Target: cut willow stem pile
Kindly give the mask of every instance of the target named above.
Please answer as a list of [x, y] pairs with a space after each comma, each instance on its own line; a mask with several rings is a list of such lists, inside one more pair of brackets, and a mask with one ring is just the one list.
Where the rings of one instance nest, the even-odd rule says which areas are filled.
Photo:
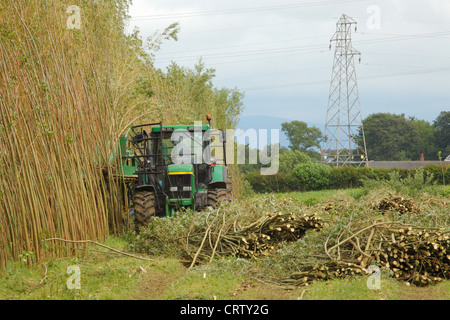
[[[238, 228], [235, 221], [231, 223], [226, 223], [224, 213], [222, 219], [222, 223], [207, 223], [207, 227], [202, 237], [188, 235], [185, 240], [184, 248], [188, 255], [192, 258], [191, 267], [195, 265], [198, 259], [208, 260], [211, 261], [215, 256], [221, 257], [231, 255], [242, 258], [250, 259], [268, 255], [275, 250], [280, 243], [296, 241], [304, 236], [307, 230], [320, 230], [323, 225], [323, 221], [318, 217], [314, 215], [308, 215], [298, 216], [291, 213], [283, 213], [279, 212], [274, 214], [267, 213], [265, 216], [247, 226], [242, 228]], [[194, 253], [192, 248], [196, 248]]]
[[450, 241], [449, 232], [436, 228], [426, 228], [398, 223], [399, 222], [373, 221], [368, 225], [349, 226], [339, 233], [334, 245], [329, 245], [330, 236], [324, 246], [325, 253], [328, 258], [324, 263], [306, 267], [282, 280], [282, 284], [288, 286], [306, 285], [317, 280], [322, 280], [358, 274], [368, 274], [371, 265], [387, 268], [393, 278], [419, 286], [425, 286], [450, 278]]
[[413, 201], [399, 196], [390, 196], [380, 201], [380, 202], [375, 208], [376, 211], [380, 211], [384, 214], [388, 212], [397, 212], [400, 214], [415, 213], [419, 213], [419, 211], [414, 205]]

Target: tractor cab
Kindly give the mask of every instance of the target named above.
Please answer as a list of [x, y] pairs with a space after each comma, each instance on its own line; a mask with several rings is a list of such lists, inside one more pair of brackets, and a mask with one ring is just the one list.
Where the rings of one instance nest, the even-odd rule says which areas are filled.
[[171, 216], [182, 207], [201, 210], [208, 206], [216, 206], [224, 200], [231, 201], [231, 191], [228, 179], [228, 169], [226, 165], [224, 132], [216, 129], [211, 129], [210, 125], [183, 125], [163, 126], [161, 122], [132, 127], [128, 138], [129, 142], [122, 152], [124, 163], [129, 164], [133, 162], [133, 166], [125, 168], [128, 172], [132, 171], [136, 178], [134, 190], [134, 209], [136, 229], [147, 224], [151, 216]]

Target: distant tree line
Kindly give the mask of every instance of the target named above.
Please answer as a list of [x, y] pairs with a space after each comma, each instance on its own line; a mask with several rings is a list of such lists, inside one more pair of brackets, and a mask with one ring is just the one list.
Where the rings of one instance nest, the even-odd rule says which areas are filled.
[[[439, 154], [444, 158], [450, 154], [450, 111], [442, 111], [433, 122], [418, 119], [415, 117], [407, 117], [403, 114], [398, 115], [389, 113], [376, 113], [369, 116], [363, 120], [363, 125], [367, 151], [369, 160], [384, 161], [405, 161], [409, 160], [414, 161], [420, 160], [422, 154], [426, 160], [439, 160]], [[290, 143], [289, 148], [282, 148], [282, 152], [290, 152], [294, 153], [299, 151], [314, 159], [320, 160], [320, 144], [326, 138], [318, 127], [310, 127], [304, 122], [300, 121], [284, 122], [281, 129], [287, 137]], [[362, 146], [362, 131], [360, 130], [358, 140]], [[287, 156], [286, 154], [285, 158], [292, 158], [293, 155]]]
[[[363, 125], [367, 149], [369, 160], [388, 161], [402, 161], [411, 160], [418, 161], [423, 153], [425, 160], [439, 160], [438, 154], [440, 151], [443, 157], [450, 155], [450, 111], [442, 111], [439, 115], [432, 123], [412, 117], [407, 118], [404, 114], [399, 115], [388, 113], [378, 113], [370, 115], [363, 121]], [[362, 136], [360, 130], [359, 140]]]
[[[403, 178], [413, 173], [414, 170], [395, 170], [368, 168], [353, 168], [347, 167], [333, 168], [317, 162], [321, 161], [320, 150], [321, 142], [326, 139], [321, 130], [315, 127], [310, 127], [303, 121], [291, 121], [282, 124], [282, 130], [290, 142], [289, 147], [281, 147], [279, 157], [279, 169], [278, 174], [271, 176], [263, 176], [259, 175], [260, 164], [250, 164], [240, 165], [240, 169], [247, 183], [256, 191], [261, 192], [280, 191], [317, 190], [325, 188], [344, 188], [361, 186], [364, 179], [389, 179], [389, 172], [398, 171]], [[404, 114], [398, 115], [387, 113], [379, 113], [368, 116], [363, 122], [364, 132], [369, 160], [390, 161], [420, 160], [420, 155], [424, 155], [425, 160], [442, 160], [450, 154], [450, 112], [444, 110], [432, 123], [412, 117], [407, 118]], [[428, 166], [425, 170], [425, 175], [432, 178], [438, 183], [444, 183], [450, 180], [450, 170], [446, 170], [443, 180], [440, 166]], [[249, 153], [250, 149], [246, 145], [246, 152]], [[361, 131], [358, 139], [362, 139]]]

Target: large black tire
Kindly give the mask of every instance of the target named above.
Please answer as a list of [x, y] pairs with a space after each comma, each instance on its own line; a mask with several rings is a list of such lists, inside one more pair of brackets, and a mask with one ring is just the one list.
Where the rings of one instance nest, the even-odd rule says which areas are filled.
[[232, 191], [232, 185], [231, 176], [228, 176], [226, 188], [224, 189], [221, 188], [219, 189], [208, 190], [207, 201], [207, 206], [210, 206], [214, 208], [219, 207], [220, 203], [227, 202], [231, 202], [233, 198]]
[[210, 207], [217, 208], [220, 204], [221, 203], [227, 201], [228, 196], [227, 189], [215, 189], [211, 190], [208, 190], [207, 199], [207, 206], [212, 206]]
[[150, 219], [154, 217], [156, 212], [155, 209], [155, 198], [153, 192], [146, 191], [136, 192], [134, 199], [134, 216], [135, 214], [134, 224], [136, 233], [140, 233], [140, 228], [148, 226]]
[[228, 175], [227, 178], [226, 190], [227, 192], [227, 199], [230, 203], [233, 199], [232, 184], [232, 179], [231, 175]]

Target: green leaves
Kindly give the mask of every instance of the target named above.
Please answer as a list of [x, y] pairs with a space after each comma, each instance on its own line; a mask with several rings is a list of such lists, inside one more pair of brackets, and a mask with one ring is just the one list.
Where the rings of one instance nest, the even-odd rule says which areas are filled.
[[34, 253], [30, 251], [24, 251], [18, 256], [20, 261], [24, 264], [27, 264], [29, 259], [32, 259], [34, 257]]
[[409, 160], [418, 161], [423, 152], [425, 160], [437, 160], [437, 153], [438, 147], [446, 153], [450, 153], [450, 132], [449, 128], [450, 112], [442, 112], [432, 124], [424, 120], [420, 120], [413, 117], [406, 118], [404, 114], [398, 115], [387, 113], [379, 113], [370, 115], [363, 121], [367, 150], [370, 160], [403, 161]]
[[292, 171], [292, 168], [294, 168], [298, 165], [304, 163], [308, 163], [312, 162], [311, 158], [305, 153], [299, 150], [294, 150], [292, 151], [285, 151], [280, 153], [280, 157], [279, 160], [280, 164], [279, 168], [279, 172], [288, 173]]
[[310, 127], [304, 122], [295, 120], [295, 121], [288, 122], [282, 123], [282, 132], [285, 133], [291, 144], [290, 145], [291, 150], [301, 150], [305, 151], [313, 147], [320, 148], [320, 143], [323, 138], [322, 132], [316, 127]]
[[412, 155], [410, 151], [414, 145], [415, 141], [419, 140], [419, 132], [407, 120], [404, 115], [396, 115], [388, 113], [380, 113], [378, 114], [374, 114], [366, 118], [363, 122], [367, 147], [367, 151], [371, 160], [389, 160], [393, 161], [398, 160], [408, 160]]
[[[178, 40], [178, 34], [180, 30], [179, 23], [177, 22], [173, 23], [166, 28], [165, 28], [163, 32], [155, 31], [151, 36], [147, 38], [146, 45], [147, 49], [151, 51], [151, 52], [155, 52], [159, 51], [160, 48], [162, 43], [166, 40], [168, 40], [172, 39], [176, 41]], [[138, 31], [135, 31], [136, 34], [138, 34]], [[153, 58], [153, 53], [152, 56]]]
[[330, 181], [329, 178], [331, 174], [331, 169], [328, 165], [317, 163], [304, 163], [296, 166], [293, 171], [294, 174], [298, 179], [301, 185], [303, 185], [305, 190], [318, 190], [326, 188], [329, 184]]
[[433, 123], [433, 127], [435, 128], [435, 141], [436, 147], [444, 152], [443, 158], [450, 154], [450, 111], [444, 111], [440, 113], [440, 114]]

